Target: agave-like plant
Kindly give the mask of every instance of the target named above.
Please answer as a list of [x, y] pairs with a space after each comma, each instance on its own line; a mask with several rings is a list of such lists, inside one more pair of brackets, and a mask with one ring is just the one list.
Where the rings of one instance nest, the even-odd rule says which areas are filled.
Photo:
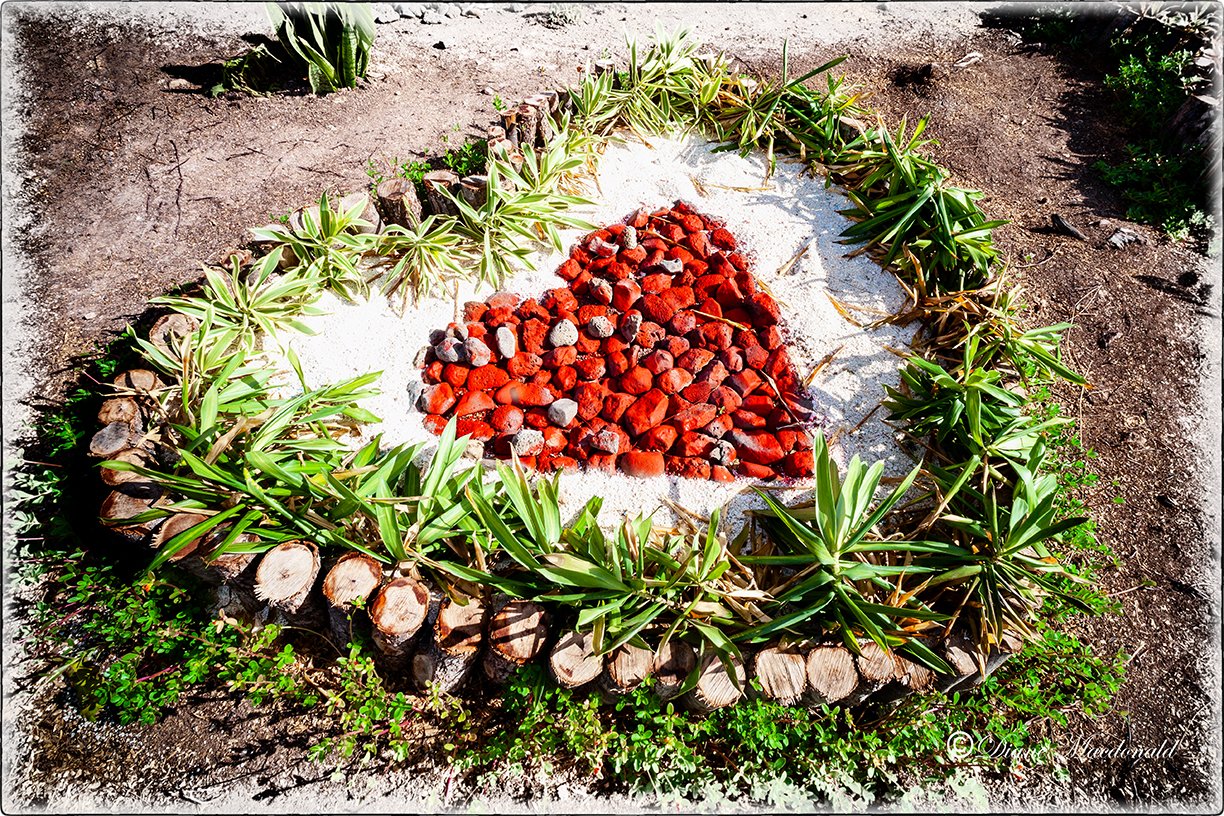
[[882, 461], [868, 467], [856, 456], [850, 460], [843, 479], [822, 435], [817, 433], [813, 446], [816, 486], [812, 502], [787, 508], [759, 490], [768, 508], [753, 512], [753, 521], [761, 523], [774, 551], [740, 556], [743, 563], [762, 566], [773, 581], [764, 587], [773, 600], [762, 608], [773, 618], [738, 634], [737, 640], [762, 641], [783, 631], [802, 636], [826, 630], [838, 632], [850, 649], [858, 650], [857, 633], [865, 634], [883, 648], [898, 647], [929, 666], [944, 669], [943, 661], [902, 628], [905, 622], [922, 624], [942, 617], [909, 595], [898, 598], [895, 588], [899, 577], [929, 573], [933, 569], [912, 563], [903, 555], [926, 552], [933, 546], [926, 542], [893, 540], [880, 536], [876, 526], [905, 499], [920, 470], [917, 466], [882, 500], [873, 504], [883, 475]]
[[360, 217], [366, 202], [359, 202], [347, 211], [334, 210], [327, 195], [323, 192], [316, 207], [306, 207], [301, 211], [300, 222], [287, 229], [258, 228], [251, 231], [257, 240], [281, 243], [291, 249], [298, 262], [295, 272], [298, 277], [312, 281], [312, 285], [326, 287], [348, 300], [352, 300], [354, 293], [366, 294], [368, 290], [366, 279], [358, 269], [357, 264], [366, 246], [366, 239], [355, 233], [354, 229], [371, 226]]
[[381, 232], [366, 234], [359, 245], [363, 250], [377, 255], [376, 272], [369, 279], [370, 284], [382, 280], [381, 289], [386, 296], [398, 295], [401, 299], [401, 306], [405, 309], [410, 295], [417, 303], [449, 280], [462, 275], [465, 263], [470, 261], [462, 238], [456, 229], [454, 219], [443, 219], [431, 214], [419, 223], [409, 227], [391, 224]]

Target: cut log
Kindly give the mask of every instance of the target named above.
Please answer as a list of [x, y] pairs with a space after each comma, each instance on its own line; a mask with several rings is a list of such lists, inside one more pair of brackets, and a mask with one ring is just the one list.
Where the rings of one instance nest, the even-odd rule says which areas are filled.
[[797, 651], [779, 646], [773, 646], [763, 650], [756, 655], [753, 663], [755, 675], [760, 682], [763, 696], [784, 705], [795, 705], [804, 695], [807, 684], [807, 669], [805, 657]]
[[[255, 595], [255, 583], [259, 557], [257, 553], [224, 553], [216, 556], [215, 550], [229, 534], [232, 528], [229, 524], [223, 524], [210, 531], [202, 547], [205, 561], [221, 582], [218, 592], [218, 607], [233, 617], [239, 617], [249, 621], [267, 608]], [[240, 533], [236, 540], [245, 543], [255, 543], [258, 539], [251, 533]]]
[[616, 64], [614, 60], [608, 59], [604, 59], [594, 62], [594, 76], [599, 77], [608, 74], [615, 74]]
[[746, 679], [746, 674], [743, 663], [738, 657], [732, 656], [729, 661], [734, 672], [734, 679], [718, 655], [711, 652], [703, 658], [695, 687], [683, 697], [683, 702], [688, 709], [700, 713], [705, 713], [733, 705], [743, 696]]
[[533, 105], [523, 102], [513, 109], [516, 114], [513, 131], [507, 126], [507, 131], [511, 141], [524, 150], [532, 148], [538, 143], [539, 133], [539, 109]]
[[430, 609], [431, 597], [429, 589], [419, 581], [411, 577], [401, 576], [388, 581], [377, 594], [370, 606], [369, 612], [373, 628], [373, 640], [386, 667], [398, 673], [407, 671], [415, 642], [422, 628]]
[[591, 633], [568, 632], [560, 637], [550, 656], [549, 664], [553, 676], [561, 686], [572, 689], [580, 687], [597, 679], [603, 670], [603, 658], [595, 653], [593, 645], [593, 637]]
[[696, 665], [696, 655], [692, 648], [684, 642], [673, 639], [655, 653], [652, 668], [656, 681], [654, 687], [656, 695], [663, 700], [671, 699], [677, 695]]
[[154, 372], [146, 369], [135, 369], [118, 374], [111, 383], [119, 390], [134, 392], [139, 395], [151, 395], [165, 388], [165, 385]]
[[486, 675], [492, 682], [500, 684], [506, 682], [514, 671], [532, 661], [543, 647], [547, 634], [544, 609], [529, 601], [515, 599], [508, 602], [494, 615], [490, 623], [489, 646], [484, 658], [483, 667]]
[[127, 423], [137, 430], [143, 427], [143, 418], [138, 404], [135, 399], [128, 397], [116, 397], [105, 400], [100, 407], [97, 418], [100, 424], [107, 425], [120, 422]]
[[[147, 478], [135, 472], [114, 470], [107, 468], [100, 468], [101, 481], [108, 486], [116, 487], [122, 484], [138, 482], [148, 482]], [[152, 463], [150, 455], [145, 451], [133, 448], [122, 451], [109, 457], [109, 459], [143, 467], [149, 467]]]
[[257, 569], [255, 583], [255, 595], [272, 609], [283, 614], [289, 624], [312, 627], [321, 621], [321, 607], [313, 592], [320, 569], [320, 560], [317, 548], [312, 542], [298, 540], [284, 541], [264, 554]]
[[162, 496], [161, 488], [150, 482], [142, 482], [136, 481], [119, 486], [104, 498], [99, 514], [101, 523], [127, 539], [137, 542], [146, 542], [152, 533], [165, 519], [159, 518], [143, 522], [131, 523], [130, 519], [151, 509]]
[[173, 360], [181, 360], [186, 348], [185, 340], [189, 340], [198, 328], [197, 322], [190, 316], [175, 312], [163, 316], [155, 322], [149, 332], [149, 342]]
[[350, 228], [355, 232], [360, 234], [377, 232], [379, 227], [379, 215], [368, 192], [360, 190], [348, 194], [339, 199], [337, 206], [340, 213], [346, 214], [357, 209], [357, 217], [366, 223], [363, 225], [354, 225]]
[[104, 459], [109, 459], [118, 454], [129, 449], [137, 447], [143, 442], [143, 433], [127, 421], [116, 421], [106, 425], [92, 437], [89, 447], [89, 454], [94, 457]]
[[549, 99], [541, 93], [525, 99], [524, 104], [536, 109], [533, 115], [536, 125], [536, 132], [533, 144], [541, 148], [546, 146], [555, 134], [550, 117]]
[[356, 606], [361, 605], [376, 591], [382, 580], [382, 566], [376, 559], [361, 553], [354, 552], [342, 556], [327, 573], [323, 581], [322, 590], [328, 609], [330, 629], [334, 644], [343, 653], [352, 636], [352, 616]]
[[650, 676], [653, 668], [654, 654], [650, 650], [626, 644], [616, 648], [609, 656], [604, 673], [601, 678], [601, 689], [613, 695], [621, 695], [630, 692]]
[[459, 176], [448, 170], [437, 170], [424, 174], [423, 181], [431, 213], [439, 215], [458, 215], [458, 210], [454, 203], [443, 191], [454, 196], [458, 195]]
[[489, 178], [485, 175], [472, 175], [462, 179], [459, 184], [459, 192], [462, 199], [474, 209], [479, 209], [484, 206], [487, 200]]
[[810, 705], [815, 706], [836, 704], [851, 697], [860, 686], [860, 678], [854, 662], [854, 658], [848, 649], [840, 645], [828, 644], [814, 647], [808, 654], [806, 663], [807, 685], [807, 699]]
[[945, 693], [950, 693], [964, 682], [977, 675], [979, 668], [977, 658], [978, 653], [976, 645], [961, 629], [949, 634], [942, 642], [935, 645], [935, 651], [954, 669], [952, 674], [940, 676], [935, 686], [938, 690]]
[[414, 680], [421, 689], [434, 682], [442, 693], [452, 693], [460, 687], [474, 666], [483, 637], [483, 627], [486, 608], [479, 600], [470, 598], [463, 605], [448, 598], [439, 605], [435, 619], [427, 631], [426, 641], [412, 660], [412, 674]]
[[869, 640], [860, 644], [860, 652], [855, 659], [861, 682], [860, 688], [856, 694], [847, 699], [846, 704], [852, 706], [861, 704], [885, 687], [897, 675], [897, 664], [894, 655], [878, 646], [874, 641]]
[[414, 227], [421, 222], [422, 208], [414, 183], [406, 178], [391, 178], [383, 181], [376, 187], [377, 209], [384, 224], [393, 224], [408, 228]]

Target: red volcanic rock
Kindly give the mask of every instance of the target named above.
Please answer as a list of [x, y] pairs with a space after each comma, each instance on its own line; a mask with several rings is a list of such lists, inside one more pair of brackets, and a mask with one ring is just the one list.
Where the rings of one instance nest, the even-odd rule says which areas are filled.
[[671, 420], [676, 427], [686, 432], [693, 431], [704, 427], [714, 419], [717, 412], [713, 406], [703, 403], [697, 403], [675, 414]]
[[668, 400], [666, 395], [658, 389], [651, 389], [644, 394], [628, 408], [622, 418], [622, 422], [627, 431], [633, 436], [639, 436], [651, 428], [655, 427], [663, 421], [667, 413]]
[[433, 386], [425, 387], [418, 402], [418, 406], [421, 411], [428, 414], [442, 414], [448, 411], [456, 402], [453, 388], [447, 383], [443, 382]]
[[[811, 421], [810, 405], [783, 343], [778, 303], [757, 285], [731, 233], [720, 222], [679, 203], [653, 212], [643, 211], [584, 237], [557, 271], [565, 285], [545, 291], [538, 300], [507, 293], [463, 304], [463, 321], [435, 331], [422, 359], [425, 387], [417, 401], [427, 428], [440, 434], [448, 417], [457, 416], [460, 431], [486, 441], [485, 454], [505, 458], [517, 449], [525, 466], [547, 471], [579, 466], [640, 476], [670, 475], [729, 482], [734, 472], [755, 479], [810, 477], [812, 469], [811, 440], [798, 423]], [[448, 355], [463, 341], [465, 357]]]
[[524, 423], [524, 413], [519, 407], [511, 405], [501, 405], [493, 411], [490, 422], [491, 426], [498, 432], [504, 434], [512, 434], [521, 429]]
[[500, 404], [510, 404], [518, 406], [548, 406], [553, 400], [553, 396], [548, 390], [539, 385], [526, 383], [510, 382], [499, 388], [495, 395], [495, 400]]
[[658, 452], [644, 452], [632, 451], [619, 455], [619, 467], [625, 474], [636, 477], [645, 478], [660, 476], [664, 474], [664, 461], [663, 454]]
[[482, 391], [469, 391], [459, 399], [454, 409], [454, 416], [462, 417], [472, 414], [477, 414], [493, 410], [496, 406], [493, 399], [486, 393]]
[[471, 371], [467, 378], [468, 386], [471, 390], [482, 391], [495, 390], [509, 381], [511, 375], [494, 365], [486, 365]]
[[539, 372], [542, 366], [542, 358], [534, 353], [519, 352], [506, 363], [506, 370], [512, 377], [521, 378], [529, 377]]
[[665, 393], [670, 395], [678, 393], [693, 381], [693, 375], [684, 369], [673, 368], [664, 372], [656, 378], [656, 386]]
[[733, 429], [728, 435], [730, 441], [735, 447], [741, 461], [749, 462], [762, 465], [770, 465], [783, 457], [784, 453], [775, 436], [766, 431], [748, 431]]
[[653, 377], [648, 369], [637, 367], [631, 369], [620, 378], [620, 389], [626, 393], [638, 396], [644, 394], [653, 387]]
[[619, 422], [625, 411], [637, 400], [634, 396], [622, 393], [611, 393], [603, 401], [603, 406], [598, 415], [609, 422]]

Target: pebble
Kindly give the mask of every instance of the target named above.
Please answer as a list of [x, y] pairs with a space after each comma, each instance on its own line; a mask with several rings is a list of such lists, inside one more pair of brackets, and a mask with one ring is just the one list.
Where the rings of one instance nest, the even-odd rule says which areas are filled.
[[589, 321], [587, 328], [590, 334], [595, 338], [604, 339], [609, 337], [614, 333], [614, 328], [610, 319], [605, 316], [596, 316]]
[[724, 440], [719, 440], [714, 445], [708, 455], [709, 460], [715, 464], [728, 465], [734, 460], [735, 454], [735, 449], [732, 444]]
[[438, 359], [445, 363], [456, 363], [461, 360], [463, 344], [455, 338], [447, 337], [435, 346], [435, 353]]
[[549, 341], [553, 347], [571, 346], [577, 343], [579, 336], [576, 326], [570, 320], [561, 320], [553, 326], [549, 333]]
[[384, 24], [396, 22], [401, 18], [401, 14], [392, 4], [386, 3], [372, 4], [371, 10], [374, 15], [375, 22], [379, 24]]
[[640, 330], [643, 319], [642, 314], [635, 312], [630, 312], [625, 315], [620, 329], [621, 335], [627, 341], [632, 341], [637, 335]]
[[592, 447], [610, 454], [616, 455], [619, 451], [620, 443], [620, 436], [611, 429], [606, 428], [594, 435], [591, 439], [591, 443]]
[[524, 429], [515, 434], [511, 441], [511, 447], [519, 457], [537, 455], [543, 451], [544, 445], [544, 437], [541, 431], [533, 429]]
[[683, 262], [678, 259], [661, 259], [656, 266], [673, 275], [677, 275], [683, 271]]
[[517, 339], [513, 330], [507, 326], [501, 326], [497, 328], [494, 337], [494, 343], [499, 354], [504, 359], [508, 359], [513, 357], [517, 352]]
[[425, 363], [430, 346], [422, 346], [414, 357], [413, 365], [417, 368], [423, 367]]
[[429, 25], [435, 25], [442, 24], [446, 18], [438, 12], [433, 10], [426, 10], [421, 17], [422, 24]]
[[492, 362], [492, 353], [488, 347], [481, 339], [470, 337], [464, 342], [463, 347], [470, 365], [475, 368], [487, 365]]
[[391, 3], [392, 7], [395, 8], [402, 18], [411, 18], [420, 19], [424, 13], [425, 9], [424, 4], [418, 3]]
[[578, 412], [578, 405], [576, 401], [566, 398], [554, 401], [549, 407], [547, 412], [549, 421], [556, 426], [563, 428], [567, 427], [576, 417]]

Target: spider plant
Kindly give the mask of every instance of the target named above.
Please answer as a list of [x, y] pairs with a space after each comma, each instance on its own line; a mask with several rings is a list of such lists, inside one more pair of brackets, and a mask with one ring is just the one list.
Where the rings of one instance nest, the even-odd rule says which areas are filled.
[[469, 499], [480, 521], [489, 529], [493, 540], [518, 569], [508, 575], [474, 575], [512, 594], [576, 608], [576, 629], [592, 632], [595, 651], [602, 654], [627, 643], [650, 649], [648, 634], [662, 646], [673, 637], [700, 640], [726, 661], [740, 654], [723, 629], [743, 626], [748, 615], [746, 606], [764, 597], [751, 583], [751, 577], [729, 557], [723, 537], [718, 533], [718, 513], [713, 514], [705, 528], [678, 535], [664, 534], [654, 528], [649, 516], [624, 520], [613, 535], [605, 534], [596, 522], [601, 500], [593, 498], [568, 528], [562, 526], [557, 495], [558, 478], [541, 480], [534, 490], [516, 461], [513, 466], [499, 465], [498, 472], [507, 503], [501, 508], [469, 490]]
[[868, 467], [856, 456], [850, 460], [843, 480], [821, 433], [814, 439], [815, 493], [812, 503], [787, 508], [762, 491], [758, 491], [768, 508], [753, 512], [753, 520], [760, 523], [776, 551], [741, 556], [743, 563], [760, 567], [778, 582], [765, 588], [774, 600], [763, 607], [773, 618], [740, 633], [736, 639], [758, 643], [782, 631], [800, 635], [812, 633], [802, 625], [816, 618], [817, 629], [837, 630], [850, 650], [858, 650], [857, 633], [861, 632], [885, 649], [895, 645], [931, 667], [944, 670], [943, 661], [904, 629], [907, 622], [913, 630], [942, 617], [919, 603], [909, 594], [898, 597], [897, 585], [901, 577], [933, 572], [933, 568], [916, 565], [905, 554], [924, 553], [933, 545], [920, 541], [902, 541], [882, 538], [876, 529], [885, 516], [903, 501], [920, 470], [916, 467], [882, 500], [872, 506], [883, 475], [882, 461]]
[[564, 251], [558, 227], [594, 230], [595, 225], [569, 212], [570, 207], [593, 204], [587, 198], [557, 192], [556, 187], [563, 176], [583, 166], [583, 158], [566, 153], [566, 139], [554, 138], [538, 156], [534, 150], [523, 150], [524, 162], [521, 170], [516, 170], [505, 157], [490, 156], [488, 191], [485, 203], [477, 208], [444, 190], [458, 210], [455, 232], [474, 245], [477, 255], [476, 272], [479, 282], [499, 287], [514, 268], [514, 262], [534, 269], [530, 256], [536, 244], [547, 242], [558, 252]]
[[[166, 306], [192, 318], [206, 329], [192, 344], [193, 349], [202, 346], [224, 353], [234, 349], [245, 354], [256, 350], [261, 335], [275, 336], [280, 328], [289, 328], [305, 334], [314, 333], [297, 318], [306, 315], [315, 315], [323, 313], [310, 303], [315, 299], [318, 282], [310, 270], [299, 269], [283, 275], [275, 274], [284, 248], [278, 247], [261, 258], [248, 270], [244, 270], [237, 256], [233, 256], [228, 272], [209, 266], [204, 267], [205, 278], [203, 292], [198, 296], [162, 296], [150, 301], [155, 305]], [[173, 361], [146, 342], [141, 342], [140, 347], [162, 370], [171, 371], [176, 367]]]
[[307, 76], [313, 92], [321, 95], [343, 88], [355, 88], [358, 79], [365, 76], [376, 29], [373, 13], [368, 4], [302, 3], [268, 3], [267, 11], [279, 41], [288, 54], [296, 56], [307, 72]]
[[380, 233], [364, 234], [361, 248], [378, 256], [375, 268], [380, 270], [368, 279], [371, 284], [382, 279], [381, 290], [388, 297], [399, 295], [402, 307], [406, 308], [409, 296], [417, 303], [448, 280], [463, 275], [463, 264], [467, 260], [462, 238], [456, 229], [454, 219], [441, 219], [432, 215], [412, 227], [390, 225]]
[[345, 213], [333, 209], [326, 193], [322, 193], [317, 207], [306, 207], [301, 212], [300, 224], [289, 230], [259, 228], [251, 231], [257, 240], [282, 243], [289, 247], [298, 261], [297, 274], [304, 279], [312, 281], [313, 285], [326, 287], [345, 299], [352, 300], [354, 293], [366, 294], [368, 289], [365, 279], [356, 267], [367, 240], [352, 232], [353, 228], [370, 225], [359, 217], [366, 203], [360, 201]]
[[[1013, 490], [992, 483], [982, 492], [968, 485], [955, 490], [951, 505], [955, 512], [941, 516], [941, 523], [950, 531], [952, 542], [925, 557], [924, 564], [938, 571], [924, 578], [922, 589], [931, 602], [955, 610], [945, 625], [949, 630], [960, 616], [971, 617], [985, 647], [999, 643], [1005, 631], [1029, 638], [1033, 635], [1031, 623], [1046, 596], [1055, 595], [1088, 612], [1092, 608], [1077, 597], [1069, 585], [1087, 583], [1064, 569], [1045, 544], [1086, 521], [1083, 517], [1057, 519], [1058, 477], [1050, 472], [1036, 477], [1034, 470], [1016, 464], [1017, 481]], [[946, 482], [954, 474], [939, 472], [939, 477]], [[1034, 458], [1039, 461], [1042, 454], [1039, 450]]]
[[660, 31], [646, 50], [641, 53], [635, 40], [629, 39], [629, 62], [627, 71], [618, 76], [618, 84], [612, 92], [621, 122], [643, 139], [650, 134], [696, 129], [704, 119], [704, 108], [716, 97], [724, 74], [722, 70], [709, 71], [697, 56], [699, 45], [684, 29], [668, 35]]

